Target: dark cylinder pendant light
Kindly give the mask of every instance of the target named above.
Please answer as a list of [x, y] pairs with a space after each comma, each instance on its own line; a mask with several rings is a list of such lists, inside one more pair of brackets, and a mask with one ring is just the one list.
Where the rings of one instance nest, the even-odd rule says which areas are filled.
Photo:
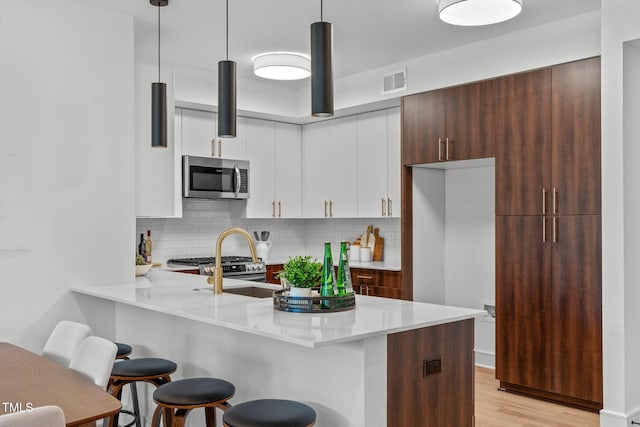
[[319, 117], [333, 116], [334, 112], [332, 51], [333, 45], [332, 38], [332, 24], [328, 22], [323, 22], [322, 4], [321, 0], [321, 21], [311, 24], [311, 84], [312, 92], [311, 96], [312, 112], [312, 116]]
[[236, 62], [228, 60], [228, 48], [229, 44], [228, 39], [229, 30], [228, 21], [229, 14], [228, 9], [228, 0], [226, 3], [226, 60], [218, 61], [218, 136], [226, 138], [236, 137]]
[[151, 143], [152, 147], [156, 147], [167, 148], [167, 108], [166, 85], [165, 83], [160, 82], [160, 7], [168, 5], [168, 0], [150, 0], [151, 4], [158, 7], [158, 82], [153, 82], [151, 87], [152, 91], [151, 131], [152, 139]]

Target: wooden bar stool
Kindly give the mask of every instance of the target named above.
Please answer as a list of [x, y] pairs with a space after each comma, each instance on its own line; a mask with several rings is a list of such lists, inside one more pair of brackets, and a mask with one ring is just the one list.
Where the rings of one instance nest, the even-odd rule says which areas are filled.
[[[127, 384], [133, 384], [140, 381], [150, 383], [158, 387], [171, 381], [170, 375], [176, 371], [177, 365], [173, 362], [165, 359], [157, 358], [140, 358], [136, 359], [125, 359], [114, 363], [108, 387], [108, 392], [118, 399], [121, 399], [122, 389]], [[118, 413], [110, 419], [109, 427], [117, 427], [118, 423]], [[134, 413], [136, 425], [141, 426], [139, 410], [135, 415]], [[134, 402], [134, 411], [137, 404], [137, 393], [134, 394], [135, 389], [132, 389], [132, 393]]]
[[224, 380], [212, 378], [189, 378], [174, 381], [160, 386], [154, 391], [153, 398], [157, 405], [151, 424], [154, 427], [158, 427], [161, 415], [164, 415], [165, 426], [180, 427], [184, 426], [187, 415], [192, 409], [204, 408], [207, 427], [216, 427], [215, 408], [225, 411], [232, 407], [228, 402], [235, 393], [235, 386]]
[[128, 360], [132, 352], [132, 348], [130, 345], [123, 343], [116, 342], [117, 350], [116, 359], [121, 359]]
[[223, 424], [227, 427], [309, 427], [314, 425], [316, 420], [316, 413], [314, 409], [307, 405], [295, 401], [276, 399], [260, 399], [241, 403], [227, 410], [223, 416]]
[[[136, 427], [141, 427], [141, 423], [139, 419], [139, 406], [136, 383], [132, 382], [129, 384], [131, 393], [133, 406], [133, 412], [128, 410], [123, 409], [119, 412], [133, 417], [133, 420], [129, 423], [122, 427], [130, 427], [134, 424], [136, 424]], [[115, 342], [117, 347], [116, 360], [129, 360], [129, 357], [132, 353], [132, 347], [125, 343]]]

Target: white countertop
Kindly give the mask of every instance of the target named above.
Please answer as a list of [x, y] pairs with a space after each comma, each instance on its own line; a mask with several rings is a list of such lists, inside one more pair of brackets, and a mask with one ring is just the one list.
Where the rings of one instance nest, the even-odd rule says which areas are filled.
[[[262, 299], [232, 294], [215, 295], [206, 281], [207, 277], [197, 275], [166, 271], [158, 268], [154, 268], [145, 276], [137, 277], [129, 282], [99, 285], [72, 287], [73, 292], [92, 296], [145, 309], [159, 312], [308, 347], [314, 347], [363, 339], [369, 337], [405, 331], [482, 316], [486, 311], [358, 295], [356, 297], [356, 308], [350, 311], [333, 313], [291, 313], [274, 310], [272, 298]], [[229, 279], [224, 279], [224, 287], [258, 286], [278, 290], [279, 286]]]

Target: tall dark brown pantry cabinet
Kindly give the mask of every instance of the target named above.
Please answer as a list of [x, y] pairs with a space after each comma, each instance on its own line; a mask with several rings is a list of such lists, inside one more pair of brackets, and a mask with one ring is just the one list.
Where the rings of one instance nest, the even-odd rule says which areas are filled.
[[496, 152], [496, 375], [504, 389], [525, 393], [595, 410], [602, 408], [601, 255], [600, 134], [600, 59], [593, 58], [495, 79]]

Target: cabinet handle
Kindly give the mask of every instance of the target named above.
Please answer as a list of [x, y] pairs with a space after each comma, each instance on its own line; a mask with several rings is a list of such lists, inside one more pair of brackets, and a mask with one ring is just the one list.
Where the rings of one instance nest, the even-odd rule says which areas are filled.
[[275, 203], [277, 202], [273, 201], [272, 202], [272, 217], [276, 218], [275, 217]]
[[328, 216], [327, 211], [327, 204], [328, 204], [326, 200], [324, 202], [324, 217], [326, 218]]
[[546, 188], [543, 187], [542, 190], [542, 214], [545, 215], [546, 215], [546, 192], [547, 194]]
[[558, 236], [558, 230], [557, 217], [554, 216], [553, 219], [553, 235], [552, 240], [554, 243], [559, 241]]
[[438, 159], [439, 161], [442, 160], [442, 139], [440, 138], [438, 138]]
[[381, 216], [386, 216], [386, 209], [385, 200], [383, 197], [381, 200]]
[[546, 242], [546, 217], [543, 216], [542, 219], [542, 242]]
[[333, 203], [331, 199], [329, 202], [329, 217], [333, 217], [332, 209]]
[[372, 276], [368, 276], [356, 275], [356, 277], [360, 279], [369, 280], [373, 279], [373, 277]]
[[557, 196], [558, 192], [556, 188], [554, 186], [553, 191], [553, 195], [552, 202], [553, 212], [551, 212], [555, 215], [557, 212]]
[[446, 141], [446, 151], [445, 149], [446, 156], [446, 160], [450, 160], [449, 155], [449, 139], [447, 136]]
[[282, 212], [281, 205], [281, 201], [278, 201], [278, 217], [280, 218], [282, 217], [281, 210]]
[[387, 200], [388, 207], [387, 212], [387, 216], [391, 217], [392, 215], [392, 201], [389, 197]]

